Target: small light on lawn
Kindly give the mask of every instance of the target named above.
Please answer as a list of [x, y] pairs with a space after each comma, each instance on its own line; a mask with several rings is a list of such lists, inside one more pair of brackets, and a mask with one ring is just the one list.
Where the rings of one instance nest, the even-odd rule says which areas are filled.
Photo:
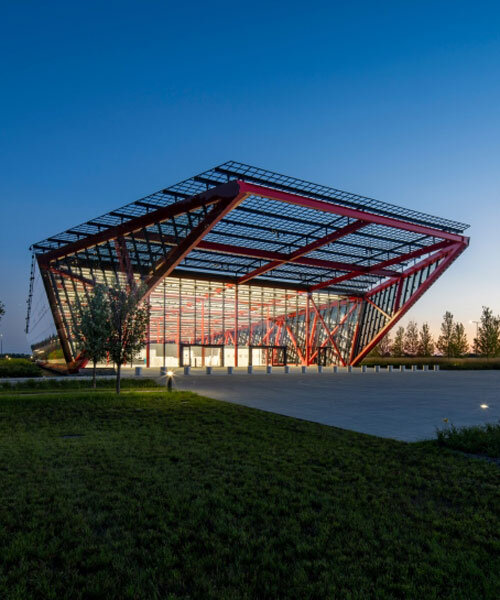
[[166, 374], [166, 383], [167, 391], [171, 392], [170, 391], [172, 390], [173, 378], [174, 373], [172, 370], [168, 370]]
[[489, 407], [488, 405], [483, 403], [483, 404], [480, 405], [481, 408], [484, 409], [490, 408]]

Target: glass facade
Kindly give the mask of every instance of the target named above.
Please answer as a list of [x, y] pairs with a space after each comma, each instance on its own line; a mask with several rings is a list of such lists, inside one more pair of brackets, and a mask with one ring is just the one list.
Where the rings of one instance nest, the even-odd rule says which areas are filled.
[[52, 314], [41, 274], [38, 267], [35, 262], [33, 273], [30, 317], [27, 326], [26, 331], [29, 343], [35, 360], [42, 362], [46, 364], [65, 368], [66, 364]]
[[[339, 364], [341, 356], [347, 358], [357, 316], [353, 303], [330, 293], [307, 293], [255, 285], [238, 285], [184, 278], [166, 278], [150, 295], [149, 365], [154, 366], [229, 366], [302, 364], [308, 357], [308, 363], [318, 358], [326, 364]], [[337, 350], [329, 337], [336, 328], [341, 330], [342, 335], [336, 332]]]
[[[150, 317], [145, 348], [132, 364], [155, 367], [253, 366], [297, 364], [342, 364], [347, 362], [361, 304], [355, 299], [348, 300], [327, 292], [312, 293], [258, 285], [237, 285], [190, 278], [168, 277], [151, 292], [148, 301]], [[64, 357], [48, 301], [43, 279], [37, 267], [33, 288], [33, 302], [28, 334], [36, 359], [55, 365], [64, 365]], [[114, 272], [91, 273], [83, 268], [80, 275], [81, 281], [62, 276], [54, 271], [47, 274], [47, 283], [53, 290], [72, 356], [76, 357], [80, 353], [71, 333], [78, 304], [85, 304], [91, 289], [83, 280], [91, 276], [101, 283], [107, 284], [116, 276]]]

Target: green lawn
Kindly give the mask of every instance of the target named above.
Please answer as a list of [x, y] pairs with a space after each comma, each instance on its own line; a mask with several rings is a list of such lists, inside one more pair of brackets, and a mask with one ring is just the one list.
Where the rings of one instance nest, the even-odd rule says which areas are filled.
[[312, 598], [498, 599], [500, 588], [500, 469], [494, 464], [466, 458], [432, 444], [407, 444], [363, 435], [210, 400], [188, 393], [168, 393], [157, 389], [125, 391], [120, 398], [107, 391], [61, 391], [36, 395], [0, 393], [0, 599], [159, 598], [225, 599]]
[[[22, 392], [26, 393], [41, 392], [56, 392], [65, 391], [92, 390], [92, 378], [88, 376], [80, 379], [74, 379], [71, 377], [64, 378], [44, 377], [37, 379], [30, 379], [16, 382], [0, 381], [0, 392]], [[163, 387], [153, 379], [142, 378], [122, 378], [120, 384], [122, 390], [131, 389], [138, 389]], [[105, 390], [115, 390], [115, 377], [110, 378], [98, 378], [96, 381], [96, 387], [98, 391]]]

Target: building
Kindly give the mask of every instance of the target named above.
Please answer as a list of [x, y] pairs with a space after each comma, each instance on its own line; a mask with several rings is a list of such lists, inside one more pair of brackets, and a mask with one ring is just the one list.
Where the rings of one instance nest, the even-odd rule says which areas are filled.
[[131, 289], [144, 284], [144, 298], [151, 308], [146, 350], [137, 360], [150, 366], [229, 366], [297, 364], [356, 365], [467, 247], [469, 239], [462, 235], [467, 225], [235, 162], [229, 162], [32, 245], [33, 259], [26, 328], [34, 353], [40, 360], [77, 370], [85, 361], [70, 336], [76, 309], [97, 282], [112, 288]]

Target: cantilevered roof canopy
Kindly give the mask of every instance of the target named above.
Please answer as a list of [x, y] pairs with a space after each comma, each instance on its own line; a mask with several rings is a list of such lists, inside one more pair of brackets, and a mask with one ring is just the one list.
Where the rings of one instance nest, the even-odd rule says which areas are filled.
[[150, 289], [165, 276], [178, 276], [186, 273], [237, 283], [251, 282], [309, 290], [323, 289], [343, 295], [361, 296], [385, 280], [397, 278], [415, 259], [454, 245], [468, 243], [462, 234], [468, 225], [433, 216], [236, 162], [228, 162], [217, 167], [39, 242], [32, 247], [39, 261], [63, 273], [76, 261], [87, 266], [99, 261], [101, 267], [119, 263], [146, 282]]

